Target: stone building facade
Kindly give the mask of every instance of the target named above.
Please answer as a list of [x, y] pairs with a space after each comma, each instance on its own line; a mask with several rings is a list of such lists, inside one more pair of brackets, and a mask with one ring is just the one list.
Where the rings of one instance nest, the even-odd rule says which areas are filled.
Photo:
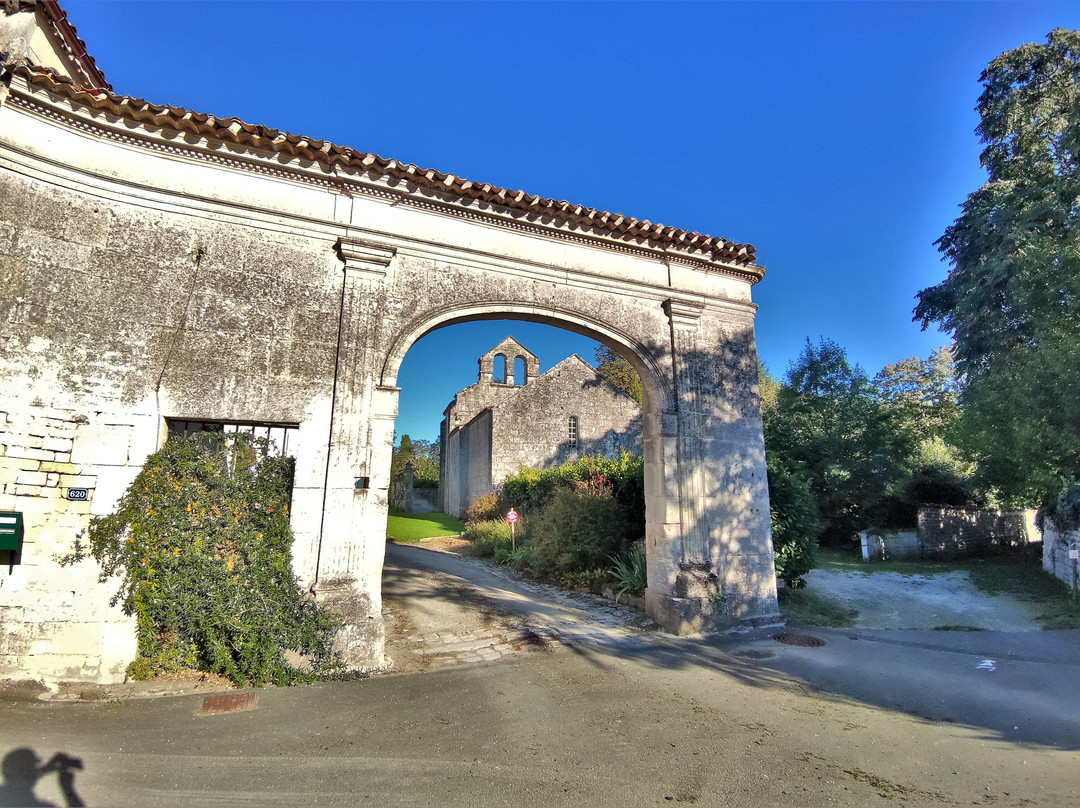
[[108, 605], [116, 582], [99, 583], [96, 564], [58, 565], [95, 514], [109, 514], [146, 459], [180, 422], [286, 433], [296, 464], [292, 511], [294, 567], [305, 592], [345, 616], [339, 646], [352, 667], [372, 670], [384, 665], [381, 584], [399, 367], [412, 344], [438, 327], [478, 319], [518, 319], [559, 325], [597, 339], [628, 359], [641, 378], [649, 614], [671, 632], [687, 633], [776, 618], [777, 608], [757, 375], [752, 288], [765, 274], [750, 245], [468, 180], [308, 137], [123, 95], [112, 89], [55, 0], [12, 0], [0, 9], [0, 484], [0, 515], [23, 525], [16, 550], [0, 549], [0, 676], [115, 682], [135, 653], [132, 621]]
[[[479, 378], [477, 383], [459, 392], [445, 411], [440, 433], [441, 451], [440, 490], [444, 512], [461, 516], [477, 497], [486, 495], [520, 467], [546, 468], [587, 455], [617, 457], [623, 449], [641, 455], [641, 408], [635, 401], [609, 383], [575, 353], [541, 375], [538, 358], [510, 336], [479, 359]], [[501, 375], [495, 365], [506, 368]]]

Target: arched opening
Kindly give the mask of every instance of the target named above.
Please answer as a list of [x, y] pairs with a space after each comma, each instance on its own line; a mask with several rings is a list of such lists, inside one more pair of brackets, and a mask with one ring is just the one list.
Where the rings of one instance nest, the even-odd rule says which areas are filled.
[[507, 371], [508, 367], [507, 358], [500, 354], [495, 356], [493, 370], [493, 380], [498, 383], [503, 384], [507, 383]]
[[[539, 375], [531, 375], [525, 357], [514, 356], [513, 375], [515, 385], [543, 385], [545, 373], [561, 363], [572, 369], [578, 361], [574, 355], [589, 363], [595, 362], [596, 349], [603, 343], [625, 357], [642, 374], [643, 403], [641, 407], [625, 396], [638, 411], [634, 427], [640, 437], [636, 454], [644, 458], [644, 492], [657, 492], [646, 497], [639, 536], [648, 555], [662, 527], [665, 511], [661, 501], [666, 487], [662, 479], [662, 446], [658, 439], [663, 408], [672, 396], [657, 367], [657, 354], [631, 346], [630, 339], [570, 320], [555, 320], [549, 310], [541, 315], [516, 310], [504, 314], [514, 319], [494, 319], [486, 312], [480, 315], [459, 311], [445, 314], [400, 336], [384, 367], [382, 389], [399, 388], [395, 433], [410, 435], [415, 445], [417, 438], [439, 441], [445, 447], [449, 432], [463, 434], [473, 420], [467, 417], [456, 422], [440, 421], [459, 392], [463, 395], [477, 382], [476, 360], [509, 335], [540, 357]], [[556, 440], [568, 458], [590, 454], [600, 442], [581, 428], [596, 419], [583, 419], [582, 412], [563, 410], [559, 415]], [[495, 363], [492, 380], [502, 380], [505, 370]], [[518, 424], [520, 435], [532, 435], [528, 424]], [[445, 465], [446, 457], [440, 453], [440, 462]]]

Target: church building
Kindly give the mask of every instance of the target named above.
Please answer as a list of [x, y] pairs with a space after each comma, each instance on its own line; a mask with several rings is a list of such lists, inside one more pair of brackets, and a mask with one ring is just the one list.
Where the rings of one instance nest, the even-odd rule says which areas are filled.
[[617, 457], [624, 449], [640, 455], [642, 450], [641, 406], [574, 353], [541, 375], [539, 359], [513, 338], [509, 336], [479, 359], [479, 381], [458, 393], [445, 411], [440, 435], [441, 449], [440, 489], [444, 511], [460, 517], [476, 498], [487, 494], [520, 467], [547, 468], [585, 456]]

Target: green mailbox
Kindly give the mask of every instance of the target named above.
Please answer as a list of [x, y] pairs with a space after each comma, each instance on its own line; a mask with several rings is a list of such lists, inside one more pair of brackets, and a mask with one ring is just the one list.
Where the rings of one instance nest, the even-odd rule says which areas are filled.
[[21, 512], [9, 511], [0, 511], [0, 550], [7, 550], [16, 551], [20, 549], [23, 536], [23, 516]]

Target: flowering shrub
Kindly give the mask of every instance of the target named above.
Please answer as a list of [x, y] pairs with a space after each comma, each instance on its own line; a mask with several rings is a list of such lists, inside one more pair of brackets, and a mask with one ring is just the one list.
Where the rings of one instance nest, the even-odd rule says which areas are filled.
[[476, 498], [473, 503], [466, 511], [466, 521], [471, 522], [480, 522], [494, 520], [501, 517], [499, 499], [497, 493], [493, 492], [487, 495]]

